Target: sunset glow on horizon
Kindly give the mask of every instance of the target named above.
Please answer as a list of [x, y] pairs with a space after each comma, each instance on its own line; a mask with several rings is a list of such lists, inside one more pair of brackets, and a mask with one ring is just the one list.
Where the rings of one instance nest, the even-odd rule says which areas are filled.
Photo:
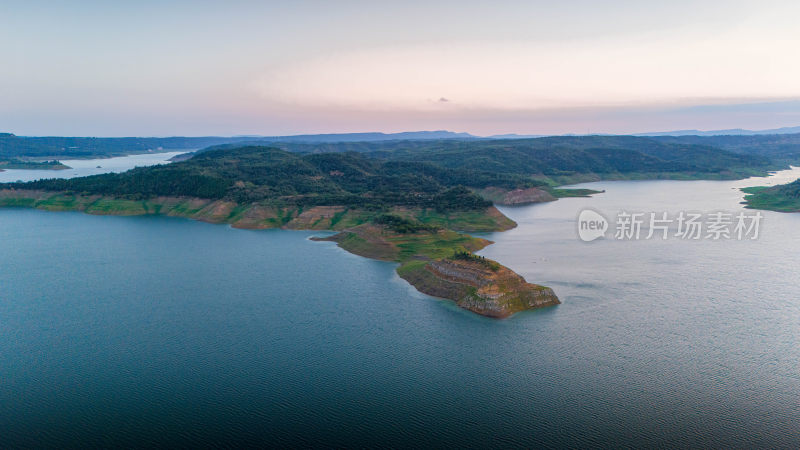
[[487, 6], [477, 2], [406, 2], [390, 7], [362, 2], [294, 2], [290, 5], [270, 5], [258, 2], [161, 4], [154, 2], [121, 5], [90, 2], [67, 3], [0, 2], [0, 44], [5, 66], [0, 73], [0, 130], [29, 135], [194, 135], [279, 134], [450, 129], [478, 134], [630, 133], [682, 129], [769, 128], [800, 125], [800, 62], [794, 57], [800, 33], [794, 22], [800, 14], [800, 4], [791, 1], [741, 2], [603, 2], [576, 1], [559, 7], [545, 2], [505, 1]]

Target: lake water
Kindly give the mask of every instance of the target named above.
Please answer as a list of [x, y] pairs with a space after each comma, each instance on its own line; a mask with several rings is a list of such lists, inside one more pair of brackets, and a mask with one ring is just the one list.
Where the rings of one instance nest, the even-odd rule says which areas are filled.
[[31, 181], [46, 178], [69, 178], [113, 172], [123, 172], [136, 167], [169, 163], [169, 159], [175, 156], [186, 152], [148, 153], [109, 158], [93, 159], [59, 160], [71, 169], [57, 170], [19, 170], [11, 169], [0, 172], [0, 182]]
[[[534, 281], [552, 286], [564, 304], [499, 320], [483, 318], [417, 292], [394, 274], [394, 264], [353, 256], [329, 243], [308, 241], [311, 232], [239, 230], [180, 219], [152, 217], [106, 217], [16, 209], [0, 211], [0, 445], [55, 446], [78, 442], [96, 446], [234, 443], [259, 445], [522, 447], [630, 446], [800, 447], [800, 286], [795, 279], [800, 247], [800, 215], [765, 212], [758, 241], [606, 240], [584, 243], [577, 238], [575, 220], [580, 209], [589, 206], [611, 217], [618, 211], [740, 210], [741, 195], [734, 187], [766, 183], [764, 179], [732, 182], [606, 182], [589, 184], [607, 191], [593, 198], [565, 199], [551, 203], [503, 210], [520, 224], [515, 230], [488, 235], [497, 243], [482, 251]], [[774, 180], [800, 176], [797, 170]]]

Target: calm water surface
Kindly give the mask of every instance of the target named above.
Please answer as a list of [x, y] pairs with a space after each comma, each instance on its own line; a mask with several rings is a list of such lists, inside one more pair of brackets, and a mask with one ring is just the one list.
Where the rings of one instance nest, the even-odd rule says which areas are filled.
[[131, 155], [111, 158], [91, 159], [61, 160], [62, 163], [71, 168], [62, 170], [23, 170], [11, 169], [0, 172], [0, 182], [32, 181], [40, 179], [59, 178], [69, 178], [113, 172], [123, 172], [136, 167], [169, 163], [169, 159], [186, 151], [179, 152], [153, 153]]
[[[796, 281], [800, 244], [800, 215], [766, 212], [757, 241], [579, 241], [574, 223], [579, 210], [589, 205], [610, 217], [621, 211], [740, 210], [741, 195], [734, 187], [765, 183], [764, 179], [733, 182], [606, 182], [587, 185], [607, 190], [599, 196], [503, 210], [520, 224], [515, 230], [488, 235], [497, 242], [482, 252], [523, 274], [528, 280], [553, 286], [563, 305], [519, 314], [508, 320], [488, 320], [417, 292], [394, 274], [394, 265], [349, 255], [332, 244], [308, 241], [309, 232], [239, 230], [180, 219], [145, 217], [122, 218], [16, 209], [0, 209], [0, 445], [59, 446], [78, 442], [96, 446], [236, 443], [270, 445], [395, 445], [485, 447], [664, 445], [690, 447], [800, 447], [800, 287]], [[800, 176], [797, 171], [780, 175], [787, 179]]]

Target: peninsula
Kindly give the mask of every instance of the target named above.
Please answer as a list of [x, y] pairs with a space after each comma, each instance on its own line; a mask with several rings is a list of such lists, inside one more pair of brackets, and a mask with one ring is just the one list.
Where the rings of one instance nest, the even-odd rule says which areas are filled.
[[353, 154], [323, 154], [299, 155], [264, 146], [203, 152], [188, 160], [167, 165], [133, 169], [125, 173], [8, 184], [0, 187], [0, 206], [32, 207], [52, 211], [80, 211], [92, 214], [123, 215], [157, 214], [182, 217], [252, 229], [276, 228], [341, 231], [326, 240], [336, 241], [340, 247], [355, 254], [399, 263], [397, 273], [423, 293], [455, 301], [459, 306], [487, 317], [503, 318], [523, 310], [558, 304], [559, 300], [551, 289], [527, 282], [508, 268], [472, 253], [492, 243], [463, 233], [470, 231], [503, 231], [516, 225], [484, 199], [459, 182], [481, 185], [499, 181], [488, 174], [464, 170], [441, 169], [425, 164], [392, 164]]
[[800, 212], [800, 179], [793, 182], [781, 185], [771, 186], [760, 186], [743, 188], [741, 189], [745, 194], [744, 202], [747, 208], [754, 209], [770, 210], [780, 212]]

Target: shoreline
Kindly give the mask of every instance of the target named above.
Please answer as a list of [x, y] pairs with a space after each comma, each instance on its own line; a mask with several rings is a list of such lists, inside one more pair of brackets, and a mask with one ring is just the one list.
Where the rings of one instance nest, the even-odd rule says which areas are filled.
[[394, 207], [388, 214], [407, 225], [399, 231], [390, 224], [375, 224], [383, 213], [335, 206], [318, 206], [309, 208], [279, 207], [263, 204], [239, 205], [230, 201], [193, 198], [165, 197], [138, 201], [101, 196], [78, 196], [64, 192], [0, 189], [0, 207], [21, 207], [52, 211], [71, 211], [97, 215], [135, 216], [152, 215], [179, 217], [245, 229], [276, 229], [330, 231], [339, 233], [329, 237], [309, 239], [316, 241], [333, 241], [344, 250], [362, 257], [400, 263], [396, 269], [398, 275], [422, 293], [454, 301], [458, 306], [487, 317], [506, 318], [519, 311], [561, 304], [552, 289], [527, 282], [524, 278], [496, 262], [471, 253], [492, 244], [488, 240], [474, 237], [454, 229], [476, 232], [503, 231], [513, 228], [517, 225], [493, 206], [481, 211], [458, 211], [443, 213], [430, 210], [416, 210]]
[[[504, 231], [515, 227], [516, 223], [492, 205], [485, 210], [440, 212], [394, 206], [382, 211], [333, 206], [299, 207], [266, 201], [242, 204], [227, 200], [216, 200], [191, 197], [158, 197], [139, 200], [101, 195], [76, 195], [70, 192], [45, 191], [6, 188], [0, 190], [0, 206], [33, 208], [50, 211], [74, 211], [97, 215], [137, 216], [156, 215], [179, 217], [245, 229], [283, 229], [339, 232], [333, 236], [310, 239], [317, 241], [332, 241], [348, 252], [365, 257], [398, 263], [396, 273], [419, 291], [425, 294], [454, 301], [458, 306], [487, 317], [506, 318], [520, 311], [561, 304], [552, 289], [527, 282], [524, 278], [498, 263], [472, 254], [492, 243], [463, 233]], [[581, 185], [562, 186], [549, 191], [539, 188], [508, 190], [483, 190], [501, 207], [553, 201], [563, 197], [583, 197], [602, 192]], [[411, 226], [400, 231], [387, 224], [377, 225], [378, 216], [387, 213]], [[737, 177], [737, 179], [762, 178], [760, 174], [755, 177]], [[631, 181], [608, 179], [599, 181]]]

